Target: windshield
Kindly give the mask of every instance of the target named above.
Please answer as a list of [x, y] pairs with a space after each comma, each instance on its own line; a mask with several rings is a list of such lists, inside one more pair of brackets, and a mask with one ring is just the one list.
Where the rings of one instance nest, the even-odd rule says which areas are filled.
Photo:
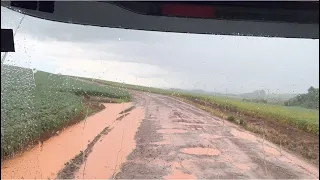
[[21, 14], [1, 6], [1, 28], [11, 28], [15, 33], [15, 53], [1, 53], [1, 179], [34, 179], [104, 179], [108, 178], [125, 179], [263, 179], [304, 179], [319, 178], [319, 40], [238, 36], [205, 35], [144, 31], [76, 25], [44, 20]]

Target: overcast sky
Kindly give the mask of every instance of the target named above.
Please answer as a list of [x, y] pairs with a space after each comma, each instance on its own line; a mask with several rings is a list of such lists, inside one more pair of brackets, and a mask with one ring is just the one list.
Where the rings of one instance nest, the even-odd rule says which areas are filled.
[[[248, 92], [263, 88], [268, 89], [272, 92], [289, 93], [303, 93], [311, 86], [319, 87], [319, 40], [276, 38], [247, 37], [208, 35], [198, 35], [127, 30], [67, 24], [48, 21], [26, 16], [15, 38], [16, 52], [10, 53], [4, 63], [33, 68], [50, 72], [98, 78], [114, 81], [157, 87], [172, 88], [197, 89], [218, 92], [239, 93]], [[23, 15], [1, 7], [1, 28], [11, 28], [15, 30]]]

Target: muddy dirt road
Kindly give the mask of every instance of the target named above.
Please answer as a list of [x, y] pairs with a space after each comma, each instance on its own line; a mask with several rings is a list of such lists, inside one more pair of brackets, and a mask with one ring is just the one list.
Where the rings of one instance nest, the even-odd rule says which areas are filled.
[[129, 155], [126, 162], [122, 164], [121, 172], [117, 173], [115, 178], [122, 179], [160, 179], [164, 178], [171, 179], [185, 179], [198, 178], [205, 179], [236, 178], [242, 179], [253, 178], [276, 178], [284, 179], [315, 178], [319, 178], [319, 170], [298, 158], [293, 156], [273, 145], [256, 136], [238, 129], [235, 125], [213, 117], [204, 112], [193, 107], [187, 104], [166, 96], [144, 93], [133, 93], [135, 98], [136, 106], [141, 106], [145, 108], [145, 117], [140, 126], [135, 137], [137, 145], [133, 152]]
[[1, 178], [8, 179], [42, 179], [46, 178], [93, 179], [104, 179], [108, 178], [123, 179], [244, 179], [252, 178], [259, 179], [319, 179], [319, 170], [311, 165], [264, 140], [240, 129], [235, 125], [212, 116], [188, 104], [167, 96], [131, 91], [135, 102], [120, 104], [104, 104], [106, 109], [77, 124], [70, 127], [44, 142], [41, 148], [35, 147], [28, 151], [3, 163], [1, 167]]

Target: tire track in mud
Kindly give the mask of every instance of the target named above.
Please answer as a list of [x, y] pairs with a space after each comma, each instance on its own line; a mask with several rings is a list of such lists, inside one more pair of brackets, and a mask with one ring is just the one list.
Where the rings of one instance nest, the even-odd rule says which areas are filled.
[[[130, 108], [125, 109], [119, 113], [119, 117], [114, 120], [112, 124], [109, 126], [103, 129], [93, 140], [93, 141], [88, 144], [86, 150], [82, 151], [71, 160], [67, 163], [66, 163], [64, 168], [58, 172], [56, 179], [73, 179], [84, 178], [85, 174], [90, 174], [92, 179], [93, 173], [89, 171], [88, 173], [86, 170], [86, 162], [92, 151], [95, 147], [96, 143], [101, 142], [102, 142], [104, 137], [105, 139], [109, 132], [110, 132], [114, 129], [119, 129], [117, 126], [119, 122], [123, 120], [130, 115], [130, 113], [137, 107], [133, 106], [128, 107]], [[119, 155], [119, 154], [122, 150], [122, 146], [123, 142], [121, 142], [121, 146], [117, 154], [118, 155], [114, 154], [114, 156], [120, 156]], [[115, 166], [115, 170], [118, 165], [119, 166], [116, 162]], [[106, 173], [105, 177], [100, 177], [103, 178], [108, 178]], [[124, 140], [123, 137], [123, 133], [122, 136], [122, 141]], [[125, 142], [123, 143], [127, 143], [129, 142]], [[117, 157], [117, 161], [118, 161], [118, 157]]]
[[119, 113], [120, 117], [115, 120], [112, 129], [108, 134], [101, 137], [99, 141], [96, 142], [92, 148], [92, 152], [88, 156], [85, 162], [79, 168], [74, 174], [74, 178], [79, 179], [83, 178], [86, 179], [100, 179], [113, 178], [116, 173], [118, 173], [121, 166], [127, 160], [127, 156], [135, 149], [136, 145], [134, 140], [134, 136], [144, 116], [144, 112], [143, 108], [139, 107], [134, 108], [130, 107], [126, 114]]
[[93, 146], [99, 141], [101, 137], [108, 134], [112, 129], [109, 126], [105, 128], [93, 139], [93, 141], [88, 144], [86, 150], [85, 148], [84, 152], [82, 151], [71, 160], [65, 164], [65, 167], [57, 173], [57, 177], [54, 179], [73, 179], [75, 178], [74, 173], [75, 173], [79, 170], [81, 165], [85, 162], [87, 158], [92, 151]]

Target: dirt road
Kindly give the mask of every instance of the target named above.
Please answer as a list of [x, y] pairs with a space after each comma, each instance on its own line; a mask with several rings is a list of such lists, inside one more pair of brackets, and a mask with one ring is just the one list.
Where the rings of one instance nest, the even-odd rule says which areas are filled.
[[133, 152], [129, 155], [126, 162], [121, 165], [121, 172], [116, 174], [115, 178], [122, 179], [160, 179], [164, 178], [171, 179], [184, 179], [199, 178], [204, 179], [237, 178], [241, 179], [254, 178], [300, 179], [298, 178], [308, 179], [319, 178], [319, 170], [311, 165], [269, 143], [258, 137], [238, 129], [235, 125], [213, 117], [204, 112], [193, 107], [187, 104], [166, 96], [144, 93], [138, 93], [134, 92], [136, 106], [141, 106], [145, 108], [145, 117], [140, 126], [135, 137], [137, 145]]

